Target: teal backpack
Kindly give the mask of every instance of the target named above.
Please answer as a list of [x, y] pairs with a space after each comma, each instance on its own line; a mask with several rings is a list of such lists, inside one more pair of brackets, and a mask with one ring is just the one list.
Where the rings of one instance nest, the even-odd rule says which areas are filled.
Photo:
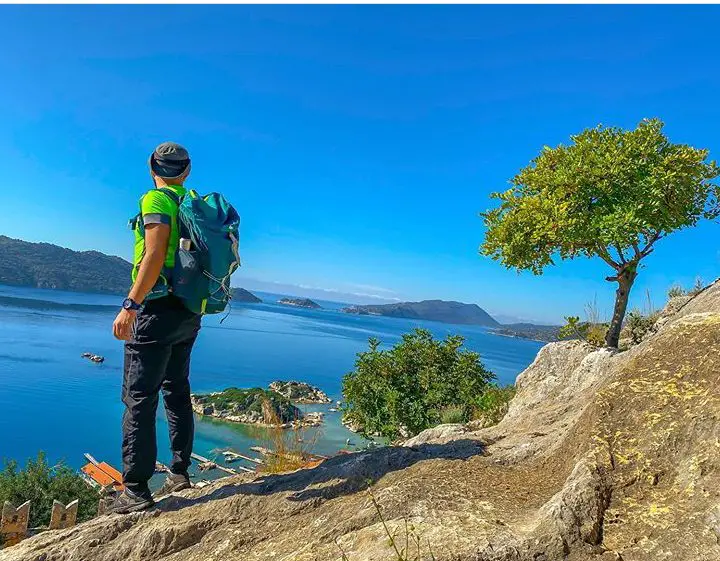
[[201, 196], [191, 189], [181, 198], [171, 189], [159, 188], [178, 205], [178, 226], [180, 239], [189, 240], [189, 247], [178, 246], [173, 270], [164, 273], [168, 278], [170, 292], [182, 300], [186, 308], [198, 314], [214, 314], [224, 312], [232, 296], [230, 281], [231, 275], [241, 265], [238, 250], [240, 217], [232, 205], [219, 192]]

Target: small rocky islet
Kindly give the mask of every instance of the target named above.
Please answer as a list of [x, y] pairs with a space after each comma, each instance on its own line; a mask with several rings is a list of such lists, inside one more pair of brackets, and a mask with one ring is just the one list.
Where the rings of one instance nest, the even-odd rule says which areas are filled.
[[286, 297], [279, 300], [278, 299], [278, 303], [283, 305], [313, 309], [321, 309], [321, 306], [315, 302], [307, 298], [292, 298]]
[[322, 425], [323, 412], [304, 412], [293, 404], [324, 404], [331, 403], [331, 399], [320, 389], [303, 382], [278, 380], [271, 383], [268, 389], [260, 388], [228, 388], [222, 391], [205, 394], [191, 394], [192, 408], [199, 415], [207, 416], [230, 422], [285, 428], [316, 427]]

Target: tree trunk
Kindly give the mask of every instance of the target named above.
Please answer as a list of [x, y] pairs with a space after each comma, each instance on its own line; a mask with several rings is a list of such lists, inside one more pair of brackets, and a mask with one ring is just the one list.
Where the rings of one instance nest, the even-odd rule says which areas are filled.
[[619, 342], [620, 334], [627, 307], [630, 291], [638, 272], [635, 267], [629, 267], [617, 276], [618, 287], [616, 291], [616, 297], [613, 315], [606, 337], [606, 344], [608, 347], [617, 348]]

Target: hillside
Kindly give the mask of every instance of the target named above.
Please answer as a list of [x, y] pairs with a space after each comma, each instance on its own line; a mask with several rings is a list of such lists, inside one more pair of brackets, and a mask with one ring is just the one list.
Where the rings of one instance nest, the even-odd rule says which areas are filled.
[[123, 259], [94, 251], [86, 251], [78, 252], [47, 243], [33, 243], [15, 239], [0, 235], [0, 284], [88, 292], [125, 293], [130, 285], [131, 264]]
[[317, 560], [386, 561], [399, 559], [386, 537], [389, 530], [404, 547], [406, 535], [421, 536], [422, 558], [443, 561], [716, 561], [720, 556], [720, 371], [720, 284], [716, 283], [678, 310], [661, 318], [653, 335], [623, 354], [572, 341], [547, 344], [517, 380], [518, 392], [501, 424], [485, 429], [447, 424], [424, 432], [402, 445], [331, 458], [316, 468], [278, 475], [233, 477], [163, 500], [153, 512], [98, 518], [70, 530], [44, 533], [0, 554], [3, 561], [201, 561], [220, 559], [311, 561]]
[[262, 303], [262, 299], [261, 299], [249, 291], [243, 288], [235, 287], [232, 291], [233, 302], [258, 303]]
[[546, 342], [553, 342], [560, 339], [560, 330], [561, 326], [553, 325], [541, 325], [529, 323], [515, 323], [511, 324], [501, 324], [495, 331], [500, 334], [508, 336], [517, 337]]
[[452, 301], [434, 300], [427, 300], [419, 302], [405, 302], [392, 304], [352, 306], [341, 310], [347, 313], [380, 315], [389, 317], [430, 320], [446, 323], [489, 326], [493, 327], [501, 325], [485, 311], [477, 305]]

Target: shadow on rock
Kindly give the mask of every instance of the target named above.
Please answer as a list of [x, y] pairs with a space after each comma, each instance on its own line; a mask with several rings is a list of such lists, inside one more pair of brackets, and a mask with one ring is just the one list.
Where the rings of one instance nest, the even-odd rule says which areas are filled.
[[389, 473], [407, 468], [418, 462], [438, 459], [447, 460], [464, 460], [483, 454], [483, 443], [477, 440], [465, 439], [442, 444], [432, 444], [426, 443], [413, 447], [391, 446], [370, 451], [332, 457], [316, 467], [285, 474], [262, 475], [251, 482], [226, 485], [201, 497], [195, 498], [169, 497], [159, 502], [156, 508], [161, 511], [169, 512], [241, 494], [246, 495], [269, 495], [277, 493], [292, 493], [287, 498], [293, 501], [304, 501], [314, 499], [327, 500], [357, 492], [365, 489]]

